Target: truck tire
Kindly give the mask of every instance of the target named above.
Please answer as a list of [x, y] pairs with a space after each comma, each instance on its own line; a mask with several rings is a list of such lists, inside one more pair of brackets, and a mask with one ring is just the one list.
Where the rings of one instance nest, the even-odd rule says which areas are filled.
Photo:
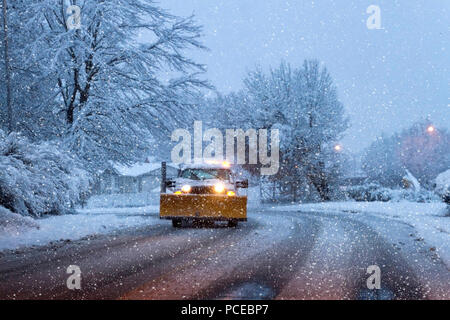
[[238, 223], [238, 221], [236, 220], [229, 220], [228, 223], [228, 227], [233, 228], [237, 227]]
[[180, 219], [172, 219], [172, 226], [176, 228], [180, 228], [182, 225], [182, 220]]

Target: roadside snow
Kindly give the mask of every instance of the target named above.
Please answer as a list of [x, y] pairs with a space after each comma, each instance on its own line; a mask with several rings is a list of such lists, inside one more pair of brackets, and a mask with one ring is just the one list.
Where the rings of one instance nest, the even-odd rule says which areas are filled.
[[16, 214], [7, 209], [0, 205], [0, 234], [9, 234], [17, 232], [21, 230], [31, 229], [32, 228], [37, 229], [39, 226], [33, 218], [20, 215], [21, 214]]
[[87, 201], [86, 208], [116, 208], [139, 207], [143, 207], [151, 205], [159, 205], [160, 192], [158, 187], [157, 192], [126, 193], [122, 194], [104, 194], [91, 196]]
[[345, 214], [360, 213], [365, 213], [374, 215], [385, 218], [392, 219], [411, 225], [418, 233], [423, 238], [425, 242], [434, 247], [439, 255], [447, 266], [450, 266], [450, 217], [445, 217], [447, 211], [446, 204], [438, 202], [432, 203], [423, 203], [407, 202], [334, 202], [303, 204], [297, 205], [279, 206], [272, 208], [278, 211], [296, 211], [319, 212], [323, 211], [334, 212]]
[[[79, 210], [77, 214], [70, 215], [52, 216], [40, 219], [26, 219], [16, 214], [11, 213], [7, 215], [0, 211], [0, 250], [10, 249], [14, 250], [22, 247], [26, 247], [36, 245], [45, 245], [53, 241], [64, 240], [76, 240], [91, 235], [106, 234], [116, 230], [153, 225], [160, 223], [157, 213], [159, 209], [156, 205], [147, 207], [133, 208], [121, 208], [95, 209]], [[3, 223], [4, 217], [8, 217], [8, 223]]]
[[111, 208], [97, 208], [81, 209], [77, 209], [77, 213], [88, 214], [98, 214], [103, 215], [107, 214], [128, 215], [151, 215], [155, 216], [159, 211], [159, 204], [155, 205], [136, 207]]

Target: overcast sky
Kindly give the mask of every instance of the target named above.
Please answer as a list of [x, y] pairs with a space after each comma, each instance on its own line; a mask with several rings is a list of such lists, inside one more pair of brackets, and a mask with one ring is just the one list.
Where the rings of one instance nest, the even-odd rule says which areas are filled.
[[[194, 53], [194, 58], [208, 66], [207, 77], [218, 90], [226, 92], [240, 89], [246, 71], [258, 65], [264, 68], [278, 65], [282, 59], [296, 66], [300, 66], [305, 58], [316, 58], [327, 66], [337, 85], [340, 99], [344, 104], [352, 125], [342, 142], [347, 151], [358, 152], [383, 132], [391, 133], [427, 117], [439, 126], [449, 127], [450, 46], [450, 0], [385, 0], [354, 0], [325, 1], [281, 0], [161, 0], [160, 4], [172, 13], [185, 16], [194, 13], [198, 22], [204, 27], [204, 43], [211, 51]], [[370, 30], [366, 27], [367, 7], [372, 4], [381, 7], [381, 30]]]

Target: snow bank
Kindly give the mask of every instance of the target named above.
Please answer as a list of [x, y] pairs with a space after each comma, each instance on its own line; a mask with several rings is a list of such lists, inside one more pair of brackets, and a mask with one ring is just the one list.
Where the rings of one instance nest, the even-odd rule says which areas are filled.
[[[80, 210], [78, 214], [73, 214], [57, 216], [52, 216], [35, 220], [30, 218], [20, 216], [7, 211], [5, 215], [0, 212], [0, 250], [10, 249], [14, 250], [22, 247], [26, 247], [36, 245], [45, 245], [53, 241], [64, 240], [76, 240], [87, 236], [105, 234], [118, 230], [129, 228], [138, 228], [161, 223], [157, 214], [159, 209], [152, 206], [139, 208]], [[18, 220], [8, 221], [6, 230], [2, 228], [2, 217], [8, 217], [12, 214]], [[11, 228], [14, 224], [18, 228]]]
[[87, 200], [87, 208], [121, 208], [132, 207], [139, 207], [151, 205], [159, 205], [159, 198], [160, 194], [158, 189], [158, 192], [150, 193], [147, 192], [143, 193], [136, 193], [114, 194], [109, 194], [95, 195], [91, 197]]
[[434, 203], [419, 203], [403, 201], [404, 202], [333, 202], [293, 205], [276, 207], [273, 208], [278, 211], [300, 211], [319, 212], [328, 211], [345, 214], [364, 213], [380, 216], [385, 218], [398, 220], [408, 224], [415, 228], [424, 241], [435, 248], [437, 252], [445, 263], [450, 267], [450, 217], [446, 217], [447, 207], [445, 203], [436, 202]]
[[[86, 208], [90, 209], [101, 208], [127, 208], [149, 206], [159, 206], [160, 196], [159, 188], [156, 188], [155, 192], [132, 193], [116, 194], [104, 194], [91, 196], [87, 201]], [[257, 186], [246, 189], [240, 189], [239, 194], [248, 195], [248, 207], [259, 207], [261, 202], [260, 197], [260, 186]]]
[[426, 203], [419, 203], [406, 201], [398, 202], [378, 202], [333, 202], [311, 203], [275, 207], [276, 210], [287, 211], [344, 211], [352, 211], [376, 213], [390, 215], [394, 216], [398, 215], [407, 216], [410, 214], [416, 215], [418, 214], [432, 216], [444, 216], [446, 205], [443, 203], [438, 202]]
[[159, 213], [159, 204], [157, 205], [153, 205], [137, 207], [119, 208], [121, 207], [113, 208], [96, 208], [78, 209], [77, 212], [82, 214], [93, 215], [98, 214], [102, 215], [106, 214], [127, 215], [140, 215], [157, 216]]
[[[395, 202], [409, 201], [414, 202], [435, 202], [440, 200], [438, 195], [432, 192], [422, 188], [420, 191], [408, 189], [392, 189], [381, 186], [377, 184], [371, 183], [370, 184], [360, 185], [348, 187], [345, 192], [348, 198], [358, 201], [366, 202], [370, 201]], [[415, 188], [420, 189], [417, 186]]]
[[33, 219], [29, 217], [25, 217], [18, 214], [12, 212], [4, 207], [0, 206], [0, 235], [11, 236], [22, 230], [37, 229], [40, 227]]

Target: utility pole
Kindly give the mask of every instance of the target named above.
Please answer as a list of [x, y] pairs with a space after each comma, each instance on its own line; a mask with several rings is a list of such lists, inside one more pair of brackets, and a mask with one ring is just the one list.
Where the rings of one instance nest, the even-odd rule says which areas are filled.
[[166, 162], [162, 162], [161, 165], [161, 193], [166, 193], [167, 181], [167, 166]]
[[5, 78], [7, 93], [6, 103], [7, 105], [7, 113], [8, 129], [8, 133], [11, 133], [13, 130], [12, 109], [11, 102], [11, 85], [10, 68], [9, 59], [8, 38], [8, 34], [7, 11], [7, 5], [6, 0], [3, 0], [3, 6], [2, 4], [3, 12], [3, 17], [4, 39], [4, 49], [5, 71]]

